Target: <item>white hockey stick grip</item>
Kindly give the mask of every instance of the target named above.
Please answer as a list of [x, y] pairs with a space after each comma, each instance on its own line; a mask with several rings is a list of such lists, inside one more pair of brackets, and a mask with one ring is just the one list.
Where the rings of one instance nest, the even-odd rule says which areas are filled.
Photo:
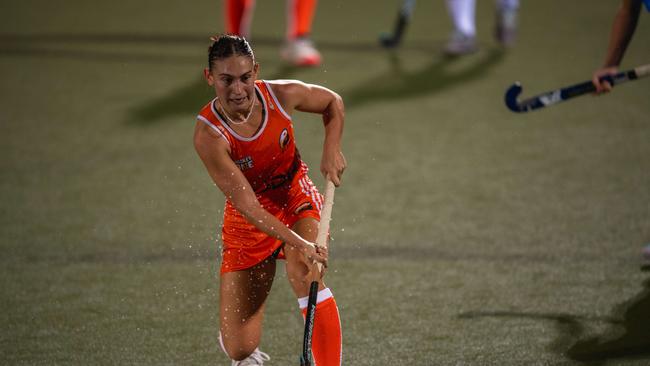
[[[326, 178], [326, 184], [324, 196], [324, 203], [321, 212], [320, 216], [320, 220], [316, 242], [317, 246], [327, 247], [327, 240], [329, 232], [335, 189], [334, 183], [330, 180]], [[319, 272], [322, 270], [322, 264], [318, 263]]]
[[639, 66], [635, 68], [634, 69], [635, 73], [638, 79], [639, 78], [644, 77], [650, 75], [650, 64], [646, 64], [646, 65]]

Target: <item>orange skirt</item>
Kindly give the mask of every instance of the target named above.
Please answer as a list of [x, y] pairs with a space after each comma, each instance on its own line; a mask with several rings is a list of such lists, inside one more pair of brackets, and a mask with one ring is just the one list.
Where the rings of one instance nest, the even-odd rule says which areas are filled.
[[[222, 232], [223, 247], [222, 252], [221, 274], [245, 269], [255, 266], [273, 254], [276, 250], [280, 249], [278, 258], [285, 258], [281, 248], [283, 244], [280, 240], [274, 238], [259, 230], [252, 224], [234, 207], [230, 201], [226, 201]], [[323, 198], [304, 170], [299, 170], [295, 175], [290, 183], [277, 188], [265, 191], [257, 196], [261, 206], [288, 227], [292, 227], [298, 220], [310, 217], [320, 221], [320, 213], [322, 206]]]

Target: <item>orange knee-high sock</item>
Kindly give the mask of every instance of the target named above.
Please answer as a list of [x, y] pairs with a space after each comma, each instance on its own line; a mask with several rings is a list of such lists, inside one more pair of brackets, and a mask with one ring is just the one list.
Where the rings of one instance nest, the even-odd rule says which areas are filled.
[[232, 34], [240, 35], [248, 38], [250, 34], [250, 25], [255, 4], [255, 0], [225, 0], [226, 28], [226, 32]]
[[[338, 309], [334, 298], [328, 287], [323, 290], [319, 291], [315, 313], [314, 324], [312, 338], [312, 352], [314, 359], [315, 366], [340, 366], [342, 361], [342, 342], [341, 327]], [[299, 304], [302, 311], [303, 319], [306, 315], [306, 310], [308, 297], [299, 299]]]
[[307, 37], [311, 31], [312, 23], [316, 8], [317, 0], [287, 0], [287, 7], [288, 11], [287, 18], [287, 39], [294, 39], [298, 37]]

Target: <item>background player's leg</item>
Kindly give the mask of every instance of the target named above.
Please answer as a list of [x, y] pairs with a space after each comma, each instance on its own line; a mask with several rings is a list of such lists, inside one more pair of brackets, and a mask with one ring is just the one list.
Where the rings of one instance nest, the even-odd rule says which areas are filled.
[[287, 4], [288, 10], [287, 39], [293, 39], [301, 37], [309, 37], [316, 8], [317, 2], [316, 0], [289, 0]]
[[261, 338], [265, 301], [271, 289], [276, 269], [276, 260], [271, 257], [253, 267], [245, 270], [225, 273], [221, 276], [220, 285], [220, 328], [223, 345], [229, 357], [235, 360], [242, 360], [252, 354], [258, 346]]
[[519, 6], [519, 0], [496, 0], [496, 9], [497, 7], [496, 18], [495, 37], [503, 46], [512, 46], [514, 43], [516, 35], [517, 21], [517, 14]]
[[391, 34], [387, 34], [385, 33], [380, 35], [380, 43], [383, 47], [390, 48], [397, 47], [400, 43], [406, 30], [411, 18], [415, 6], [416, 0], [402, 0], [402, 4], [400, 8], [394, 28]]
[[282, 51], [282, 57], [287, 61], [297, 66], [318, 66], [321, 62], [321, 56], [314, 46], [310, 38], [312, 24], [317, 4], [317, 0], [287, 0], [287, 42]]
[[475, 0], [447, 0], [447, 7], [455, 30], [465, 35], [473, 37], [476, 35], [475, 22]]
[[[338, 309], [332, 293], [321, 280], [319, 286], [312, 340], [312, 352], [317, 366], [339, 366], [341, 362], [341, 327]], [[308, 265], [303, 255], [295, 249], [285, 246], [284, 250], [287, 261], [287, 274], [292, 288], [298, 298], [299, 305], [304, 318], [308, 300], [309, 286], [314, 276], [318, 270], [315, 264]], [[304, 238], [312, 242], [316, 240], [318, 228], [318, 221], [312, 218], [302, 218], [291, 228]]]
[[449, 14], [453, 24], [454, 30], [445, 47], [445, 52], [450, 55], [461, 55], [470, 53], [476, 51], [475, 6], [475, 0], [447, 0], [446, 2]]
[[226, 32], [242, 36], [249, 38], [250, 34], [250, 27], [255, 4], [255, 0], [225, 0], [224, 7], [225, 5], [226, 25]]

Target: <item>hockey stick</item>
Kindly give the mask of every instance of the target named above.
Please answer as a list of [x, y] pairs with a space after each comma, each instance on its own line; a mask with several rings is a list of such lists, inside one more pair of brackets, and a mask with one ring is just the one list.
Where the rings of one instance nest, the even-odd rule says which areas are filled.
[[[512, 112], [526, 112], [556, 104], [569, 99], [596, 91], [592, 80], [580, 83], [537, 95], [519, 102], [518, 103], [517, 98], [522, 91], [521, 83], [517, 82], [510, 86], [506, 92], [505, 97], [505, 104]], [[616, 85], [650, 75], [650, 63], [627, 71], [620, 72], [614, 75], [608, 75], [600, 78], [601, 81], [608, 81], [612, 86]]]
[[392, 34], [384, 34], [380, 35], [380, 43], [383, 47], [388, 48], [393, 48], [398, 46], [412, 15], [416, 0], [403, 0], [403, 2], [398, 15], [394, 30]]
[[[302, 366], [312, 366], [312, 336], [315, 316], [315, 312], [319, 283], [315, 280], [311, 282], [308, 300], [307, 310], [305, 318], [305, 325], [303, 345], [303, 349], [300, 361]], [[330, 180], [326, 178], [325, 201], [322, 209], [316, 242], [318, 246], [326, 247], [327, 243], [335, 189], [334, 183]], [[322, 270], [322, 263], [317, 263], [319, 274]]]

